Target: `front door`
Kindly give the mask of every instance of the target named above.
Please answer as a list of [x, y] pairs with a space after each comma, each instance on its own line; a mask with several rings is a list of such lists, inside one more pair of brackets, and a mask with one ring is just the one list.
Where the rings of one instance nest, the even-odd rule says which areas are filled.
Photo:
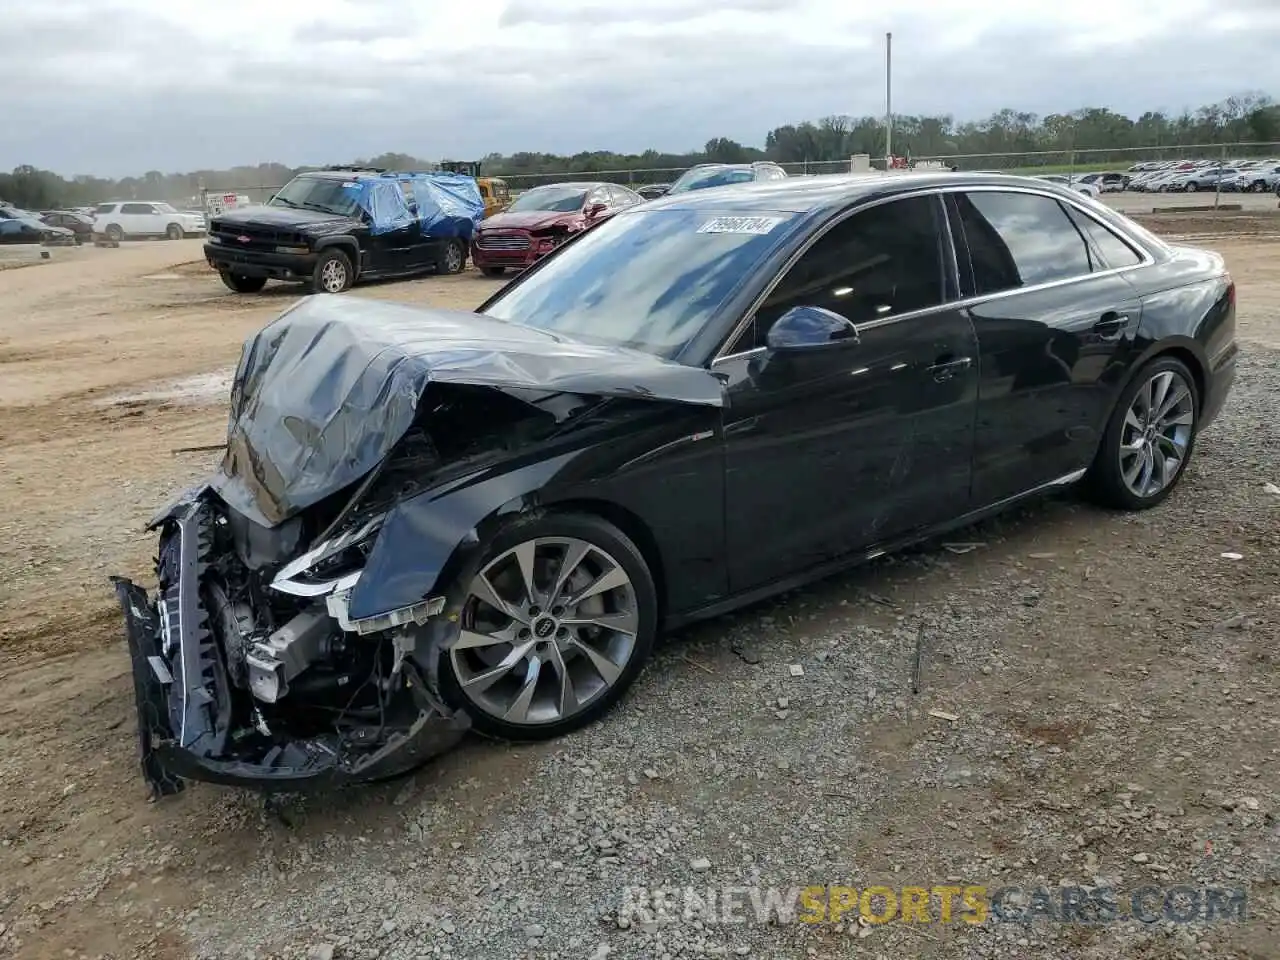
[[[857, 212], [828, 231], [792, 267], [760, 307], [749, 330], [713, 368], [728, 380], [725, 422], [727, 551], [733, 592], [747, 590], [892, 539], [968, 509], [978, 361], [973, 331], [965, 313], [945, 305], [953, 296], [939, 198], [928, 196], [891, 201]], [[768, 328], [788, 309], [802, 305], [822, 307], [850, 319], [859, 330], [860, 343], [799, 355], [774, 354], [767, 347]]]
[[982, 358], [975, 443], [974, 492], [976, 506], [988, 505], [1069, 476], [1087, 467], [1094, 455], [1114, 398], [1120, 390], [1142, 313], [1142, 302], [1122, 271], [1143, 261], [1138, 253], [1102, 223], [1073, 204], [1031, 191], [972, 191], [949, 198], [961, 263], [961, 280], [966, 296], [990, 298], [969, 308]]

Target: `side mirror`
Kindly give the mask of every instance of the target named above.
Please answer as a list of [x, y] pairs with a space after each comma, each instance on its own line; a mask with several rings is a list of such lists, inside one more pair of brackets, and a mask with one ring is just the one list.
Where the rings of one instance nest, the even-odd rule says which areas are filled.
[[593, 218], [603, 214], [608, 208], [606, 204], [600, 202], [596, 202], [587, 206], [585, 213], [586, 217]]
[[774, 352], [788, 352], [844, 344], [855, 344], [860, 341], [856, 326], [844, 316], [829, 310], [814, 306], [798, 306], [786, 311], [769, 329], [766, 339], [767, 348]]

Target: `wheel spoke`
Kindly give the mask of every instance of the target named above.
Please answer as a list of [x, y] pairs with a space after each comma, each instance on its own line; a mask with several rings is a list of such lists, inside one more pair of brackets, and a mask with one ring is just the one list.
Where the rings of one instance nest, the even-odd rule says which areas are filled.
[[566, 663], [557, 645], [553, 644], [548, 647], [548, 661], [557, 677], [559, 687], [557, 698], [557, 708], [561, 716], [568, 716], [577, 711], [579, 703]]
[[620, 668], [600, 652], [578, 638], [574, 637], [570, 641], [574, 648], [584, 653], [592, 664], [598, 674], [605, 683], [611, 686], [616, 682], [622, 672]]
[[1138, 477], [1142, 470], [1145, 457], [1144, 458], [1145, 444], [1144, 447], [1136, 452], [1132, 459], [1131, 463], [1127, 466], [1122, 465], [1125, 483], [1133, 490], [1137, 491], [1137, 483]]
[[587, 599], [601, 594], [616, 588], [629, 585], [629, 579], [620, 566], [615, 566], [566, 600], [566, 607], [576, 607]]
[[541, 659], [537, 656], [530, 656], [528, 661], [524, 680], [518, 693], [503, 718], [514, 723], [519, 723], [527, 721], [531, 705], [541, 673]]
[[524, 593], [525, 603], [530, 606], [535, 605], [538, 601], [534, 572], [537, 547], [537, 541], [528, 541], [521, 544], [512, 551], [515, 557], [520, 572]]
[[1124, 425], [1140, 435], [1144, 428], [1141, 420], [1132, 405], [1126, 413]]
[[1172, 373], [1162, 372], [1152, 379], [1152, 393], [1148, 411], [1154, 417], [1159, 415], [1152, 413], [1163, 407], [1164, 402], [1169, 390], [1173, 377]]
[[1174, 426], [1191, 426], [1195, 420], [1192, 412], [1189, 410], [1174, 417], [1170, 417], [1163, 420], [1161, 424], [1162, 429]]
[[591, 545], [579, 540], [575, 540], [567, 544], [555, 575], [553, 585], [548, 594], [550, 602], [554, 603], [561, 598], [563, 590], [571, 576], [591, 551]]
[[529, 619], [525, 612], [498, 595], [485, 572], [481, 572], [474, 578], [471, 588], [472, 595], [499, 612], [513, 620], [525, 625], [529, 624]]
[[453, 649], [477, 649], [506, 644], [512, 644], [516, 641], [511, 630], [506, 629], [492, 633], [483, 633], [462, 629], [453, 645]]
[[1180, 384], [1175, 389], [1170, 391], [1163, 402], [1158, 407], [1155, 419], [1161, 422], [1173, 410], [1179, 406], [1182, 402], [1190, 397], [1190, 390]]
[[468, 691], [478, 693], [486, 691], [505, 676], [528, 655], [534, 644], [533, 640], [513, 646], [511, 651], [496, 666], [476, 674], [462, 682], [463, 688]]
[[614, 612], [582, 616], [568, 616], [559, 620], [562, 625], [568, 627], [585, 627], [592, 626], [611, 631], [634, 636], [638, 628], [638, 617], [635, 612], [627, 610]]

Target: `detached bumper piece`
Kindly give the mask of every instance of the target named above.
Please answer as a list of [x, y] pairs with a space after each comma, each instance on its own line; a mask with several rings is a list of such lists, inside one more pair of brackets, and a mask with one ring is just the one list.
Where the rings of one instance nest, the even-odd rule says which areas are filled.
[[[403, 657], [393, 678], [380, 674], [377, 682], [399, 689], [394, 718], [363, 725], [335, 721], [296, 725], [278, 705], [259, 697], [246, 681], [244, 638], [225, 631], [227, 598], [217, 585], [220, 568], [227, 564], [217, 532], [218, 515], [208, 500], [196, 499], [183, 504], [163, 522], [157, 566], [159, 589], [154, 603], [140, 586], [122, 578], [112, 578], [124, 617], [135, 690], [141, 770], [153, 799], [181, 792], [187, 779], [266, 791], [297, 792], [382, 780], [408, 771], [457, 745], [470, 727], [467, 715], [450, 711], [436, 696], [411, 657]], [[304, 699], [297, 708], [304, 713], [317, 709]]]

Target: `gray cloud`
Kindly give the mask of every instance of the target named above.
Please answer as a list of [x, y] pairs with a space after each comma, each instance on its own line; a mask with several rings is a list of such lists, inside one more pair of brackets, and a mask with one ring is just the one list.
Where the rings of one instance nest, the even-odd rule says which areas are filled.
[[1016, 15], [986, 4], [856, 10], [840, 0], [729, 0], [721, 5], [666, 0], [592, 21], [567, 0], [511, 0], [501, 12], [462, 11], [450, 25], [413, 0], [310, 0], [292, 7], [272, 24], [216, 37], [177, 3], [118, 0], [105, 17], [101, 0], [32, 5], [0, 0], [10, 45], [0, 69], [0, 170], [27, 162], [62, 172], [120, 175], [145, 171], [220, 168], [236, 164], [329, 162], [395, 150], [426, 157], [479, 157], [494, 151], [685, 150], [720, 135], [759, 145], [772, 127], [831, 114], [878, 115], [883, 111], [883, 32], [894, 30], [894, 110], [977, 119], [1005, 106], [1041, 114], [1097, 104], [1135, 115], [1143, 110], [1192, 108], [1250, 88], [1280, 94], [1280, 11], [1271, 0], [1223, 0], [1197, 11], [1194, 0], [1168, 0], [1163, 19], [1113, 14], [1104, 33], [1070, 19]]
[[500, 26], [538, 25], [597, 26], [609, 24], [646, 23], [672, 23], [697, 19], [716, 13], [778, 12], [794, 5], [790, 0], [682, 0], [651, 0], [643, 6], [631, 6], [604, 2], [551, 4], [541, 0], [510, 0], [499, 19]]

